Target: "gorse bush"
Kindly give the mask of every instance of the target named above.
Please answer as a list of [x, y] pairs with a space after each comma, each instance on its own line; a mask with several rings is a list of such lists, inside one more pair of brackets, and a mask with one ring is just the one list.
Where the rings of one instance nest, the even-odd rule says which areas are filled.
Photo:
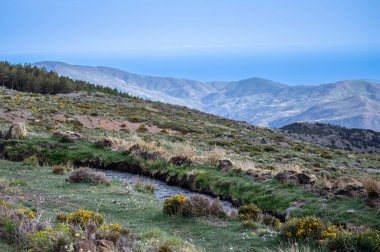
[[71, 213], [67, 215], [61, 213], [57, 215], [57, 220], [63, 221], [67, 221], [69, 223], [79, 225], [84, 228], [89, 222], [94, 223], [98, 225], [102, 224], [104, 221], [104, 217], [100, 213], [89, 210], [82, 209], [78, 209], [80, 210]]
[[291, 240], [307, 239], [318, 240], [322, 238], [322, 233], [325, 229], [324, 225], [320, 219], [315, 217], [306, 217], [298, 219], [299, 218], [292, 219], [283, 224], [280, 233], [281, 236], [286, 239]]
[[170, 215], [177, 214], [182, 214], [183, 207], [188, 201], [188, 200], [185, 195], [180, 194], [178, 195], [176, 195], [169, 198], [164, 201], [163, 212]]
[[258, 221], [261, 217], [262, 213], [260, 209], [256, 205], [252, 204], [248, 204], [240, 207], [238, 211], [238, 215], [241, 221]]
[[288, 241], [295, 242], [299, 240], [307, 240], [310, 244], [314, 243], [317, 247], [317, 243], [320, 245], [322, 250], [335, 251], [380, 251], [380, 233], [379, 231], [367, 228], [358, 228], [354, 231], [345, 230], [344, 228], [333, 225], [325, 226], [318, 217], [305, 217], [303, 218], [298, 218], [292, 219], [283, 224], [280, 231], [280, 237]]
[[320, 241], [320, 244], [326, 247], [331, 251], [366, 251], [371, 252], [380, 251], [380, 235], [379, 231], [370, 229], [366, 229], [360, 230], [354, 232], [350, 232], [342, 229], [335, 228], [329, 231], [326, 236], [324, 232], [324, 239]]

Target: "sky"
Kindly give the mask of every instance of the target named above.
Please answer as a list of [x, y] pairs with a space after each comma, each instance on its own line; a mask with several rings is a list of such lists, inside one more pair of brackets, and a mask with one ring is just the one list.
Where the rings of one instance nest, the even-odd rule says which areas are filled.
[[206, 81], [215, 80], [237, 80], [256, 76], [294, 85], [327, 83], [347, 79], [367, 79], [380, 80], [380, 1], [375, 0], [234, 0], [37, 0], [0, 0], [0, 59], [18, 63], [32, 63], [37, 61], [54, 60], [75, 64], [111, 66], [135, 73], [148, 75], [181, 77]]

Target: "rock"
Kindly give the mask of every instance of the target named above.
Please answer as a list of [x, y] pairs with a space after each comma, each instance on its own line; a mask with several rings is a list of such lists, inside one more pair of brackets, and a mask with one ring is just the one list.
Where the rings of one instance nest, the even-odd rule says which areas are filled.
[[21, 123], [16, 123], [11, 126], [5, 136], [6, 139], [21, 139], [26, 137], [27, 135], [27, 130], [25, 124]]
[[178, 166], [182, 166], [187, 164], [191, 164], [191, 162], [189, 158], [188, 157], [180, 156], [173, 156], [170, 160], [171, 163]]
[[354, 209], [350, 209], [345, 212], [347, 213], [354, 214], [355, 212], [355, 210]]
[[97, 252], [97, 248], [95, 243], [94, 241], [86, 240], [82, 240], [84, 241], [80, 241], [76, 243], [75, 242], [74, 248], [74, 252], [78, 252], [80, 251], [87, 252], [91, 251], [92, 252]]
[[222, 170], [223, 171], [227, 171], [231, 169], [232, 169], [233, 165], [233, 163], [229, 160], [225, 159], [227, 160], [219, 160], [219, 163], [218, 168]]
[[363, 184], [357, 180], [353, 178], [347, 178], [339, 180], [334, 184], [332, 189], [335, 195], [341, 195], [354, 196], [365, 195], [365, 190]]
[[155, 152], [151, 152], [143, 150], [134, 150], [136, 151], [132, 151], [132, 154], [137, 157], [139, 157], [146, 160], [157, 160], [159, 158], [159, 154]]
[[304, 173], [299, 173], [295, 171], [284, 171], [275, 175], [275, 178], [283, 183], [287, 183], [304, 184], [311, 184], [315, 183], [317, 179], [315, 175], [311, 175]]
[[298, 173], [296, 174], [299, 184], [311, 184], [316, 182], [317, 178], [314, 174], [309, 175], [311, 174], [302, 173]]
[[97, 247], [97, 251], [100, 252], [113, 252], [115, 251], [115, 247], [113, 242], [108, 240], [104, 240], [105, 239], [101, 240], [98, 240], [96, 243]]
[[118, 149], [126, 145], [126, 141], [122, 139], [114, 137], [108, 137], [99, 141], [98, 144], [104, 147], [111, 147], [113, 149]]
[[70, 142], [74, 142], [78, 141], [82, 139], [82, 135], [78, 133], [70, 131], [63, 131], [57, 130], [59, 131], [55, 131], [53, 135], [55, 137], [60, 138], [65, 141]]

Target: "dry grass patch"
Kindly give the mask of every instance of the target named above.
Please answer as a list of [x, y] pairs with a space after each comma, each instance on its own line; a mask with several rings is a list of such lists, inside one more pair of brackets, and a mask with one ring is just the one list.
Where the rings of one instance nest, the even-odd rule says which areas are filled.
[[0, 192], [2, 192], [6, 190], [9, 186], [9, 181], [5, 178], [0, 178]]
[[153, 194], [156, 189], [156, 187], [153, 181], [142, 177], [138, 177], [134, 179], [133, 185], [134, 189], [138, 191], [143, 191], [148, 192]]
[[88, 183], [97, 185], [99, 184], [103, 184], [109, 186], [110, 186], [110, 181], [104, 173], [95, 171], [89, 168], [78, 168], [72, 172], [68, 178], [68, 182], [73, 183]]
[[380, 196], [380, 183], [376, 178], [372, 177], [366, 177], [368, 178], [364, 179], [362, 183], [368, 194], [368, 196], [372, 197], [376, 197]]
[[204, 161], [208, 163], [216, 166], [219, 164], [219, 160], [223, 160], [228, 159], [227, 155], [225, 150], [219, 147], [215, 147], [210, 151], [205, 153], [204, 156]]

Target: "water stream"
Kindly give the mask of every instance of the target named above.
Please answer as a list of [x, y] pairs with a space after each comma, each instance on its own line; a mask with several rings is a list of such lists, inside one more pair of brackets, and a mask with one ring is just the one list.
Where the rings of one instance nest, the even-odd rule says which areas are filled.
[[[158, 200], [162, 202], [166, 199], [174, 195], [178, 194], [182, 194], [188, 197], [195, 195], [201, 195], [211, 200], [215, 200], [216, 198], [211, 196], [199, 193], [193, 192], [187, 189], [176, 186], [167, 185], [165, 182], [159, 180], [143, 177], [148, 180], [154, 184], [156, 188], [154, 195]], [[142, 176], [126, 172], [121, 172], [113, 170], [101, 170], [106, 174], [108, 178], [113, 179], [120, 179], [130, 184], [134, 182], [138, 178]], [[219, 200], [227, 214], [232, 211], [237, 210], [237, 208], [233, 206], [231, 202], [223, 200]]]

